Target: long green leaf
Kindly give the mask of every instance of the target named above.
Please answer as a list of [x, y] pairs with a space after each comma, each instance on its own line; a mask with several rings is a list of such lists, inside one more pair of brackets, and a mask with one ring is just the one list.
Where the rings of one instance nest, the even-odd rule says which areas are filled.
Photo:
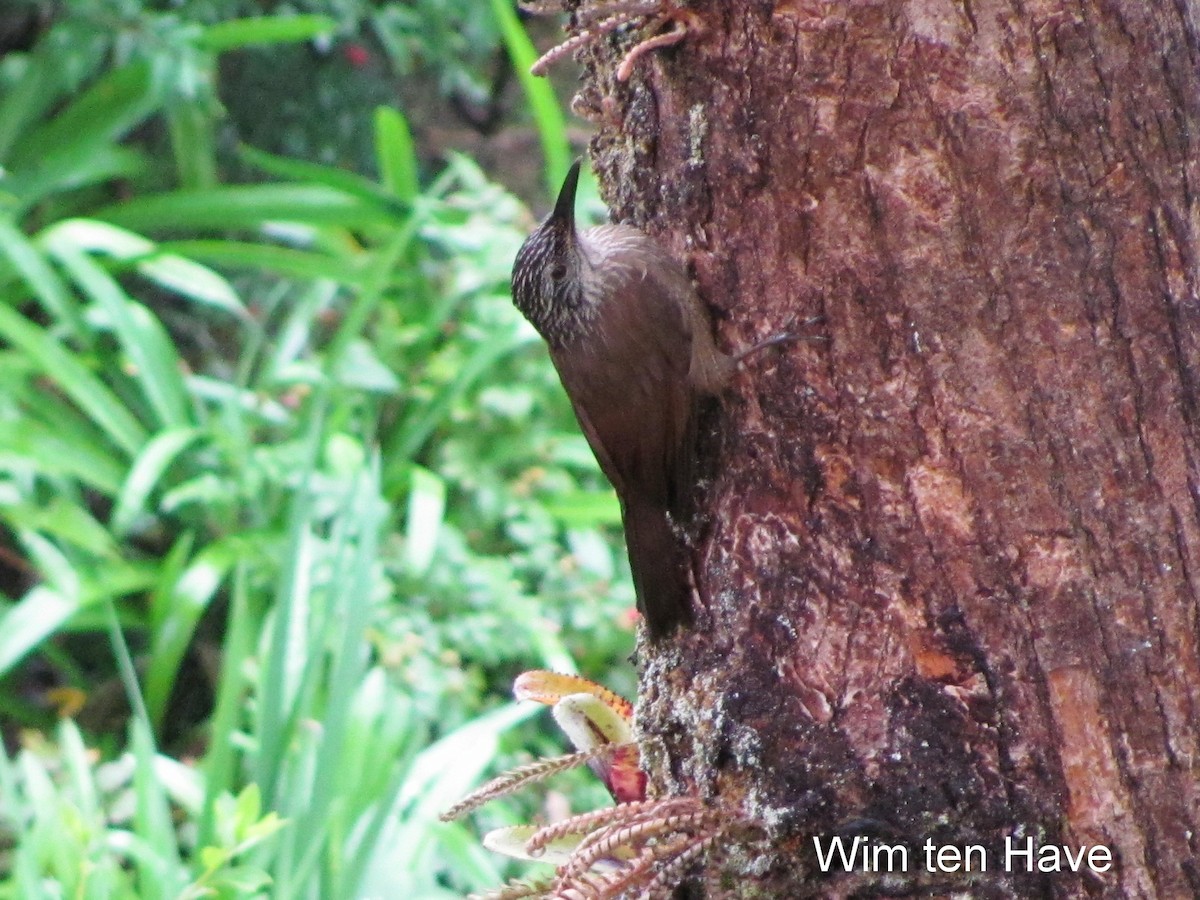
[[0, 249], [8, 258], [39, 300], [44, 310], [66, 328], [70, 336], [78, 340], [84, 338], [86, 333], [76, 300], [69, 292], [67, 287], [39, 249], [7, 218], [0, 217]]
[[395, 225], [403, 212], [324, 185], [314, 184], [264, 184], [214, 188], [195, 191], [179, 191], [139, 197], [99, 210], [94, 216], [138, 231], [210, 229], [222, 231], [241, 229], [256, 229], [268, 222], [286, 221], [315, 226], [332, 225], [354, 228], [375, 225]]
[[302, 184], [318, 184], [358, 197], [371, 204], [375, 204], [401, 212], [400, 207], [395, 205], [394, 198], [369, 179], [347, 170], [302, 160], [283, 157], [244, 145], [239, 148], [239, 155], [249, 164], [272, 176]]
[[151, 644], [151, 664], [146, 673], [146, 703], [151, 722], [157, 727], [161, 724], [185, 652], [192, 639], [197, 624], [243, 549], [238, 541], [225, 541], [210, 545], [196, 555], [173, 584], [163, 585], [152, 600], [155, 613], [154, 631]]
[[56, 340], [7, 306], [0, 306], [0, 336], [27, 354], [49, 378], [91, 418], [115, 444], [131, 457], [137, 454], [147, 437], [145, 430], [111, 391]]
[[139, 234], [96, 219], [69, 219], [56, 223], [42, 233], [39, 240], [49, 248], [65, 246], [92, 253], [99, 253], [133, 265], [140, 274], [162, 287], [203, 304], [246, 318], [247, 313], [236, 292], [227, 280], [216, 272], [188, 258], [161, 251], [156, 244]]
[[331, 33], [336, 29], [337, 23], [329, 17], [318, 15], [291, 15], [233, 19], [210, 25], [204, 31], [199, 42], [202, 47], [218, 52], [249, 46], [261, 46], [310, 40]]
[[10, 169], [18, 170], [27, 166], [46, 166], [57, 157], [79, 159], [81, 154], [117, 140], [149, 115], [159, 101], [150, 64], [142, 62], [136, 62], [108, 72], [64, 110], [26, 136], [15, 146], [10, 163]]
[[244, 692], [248, 679], [248, 663], [255, 650], [255, 644], [261, 629], [261, 614], [252, 607], [247, 584], [247, 565], [240, 561], [233, 573], [228, 616], [223, 649], [222, 674], [218, 684], [215, 708], [212, 719], [210, 745], [204, 761], [206, 791], [204, 808], [200, 818], [197, 847], [210, 846], [214, 840], [216, 804], [221, 794], [235, 792], [236, 753], [235, 744], [242, 725], [244, 706]]
[[[338, 800], [336, 793], [340, 780], [344, 786], [347, 723], [350, 716], [355, 695], [365, 673], [367, 658], [361, 651], [362, 640], [370, 621], [370, 597], [374, 568], [378, 564], [377, 543], [386, 508], [378, 498], [378, 466], [372, 466], [359, 480], [341, 519], [349, 527], [340, 536], [337, 558], [339, 563], [332, 576], [333, 583], [339, 586], [331, 620], [322, 632], [331, 646], [332, 666], [324, 692], [322, 730], [324, 738], [317, 753], [312, 779], [312, 794], [303, 814], [298, 820], [293, 839], [302, 847], [310, 835], [330, 819], [330, 809]], [[345, 817], [349, 809], [339, 813]]]
[[435, 826], [437, 817], [465, 794], [495, 757], [501, 734], [537, 712], [532, 706], [511, 703], [491, 711], [460, 727], [423, 750], [415, 760], [398, 801], [402, 812], [402, 823], [395, 837], [397, 863], [415, 867], [430, 828]]
[[443, 525], [446, 501], [446, 487], [444, 479], [422, 466], [412, 465], [407, 506], [405, 544], [405, 559], [409, 572], [416, 576], [423, 575], [433, 561], [439, 533]]
[[110, 527], [114, 534], [122, 537], [140, 516], [148, 514], [147, 501], [151, 494], [158, 486], [166, 470], [188, 446], [201, 436], [201, 431], [193, 428], [176, 428], [161, 432], [146, 444], [136, 458], [122, 487], [110, 519]]
[[392, 194], [408, 204], [412, 204], [419, 192], [415, 146], [407, 121], [401, 113], [389, 107], [378, 107], [375, 112], [375, 128], [376, 156], [383, 184]]
[[134, 830], [149, 852], [135, 856], [139, 878], [139, 897], [149, 900], [166, 899], [177, 894], [187, 881], [186, 871], [181, 864], [175, 830], [172, 823], [168, 798], [156, 770], [157, 753], [151, 726], [138, 682], [136, 670], [114, 606], [110, 602], [105, 604], [111, 644], [133, 715], [129, 724], [130, 739], [136, 764], [134, 771], [135, 806], [134, 815]]
[[[309, 598], [307, 591], [313, 551], [311, 534], [313, 498], [309, 490], [299, 490], [293, 495], [288, 517], [288, 532], [270, 624], [266, 631], [258, 690], [256, 729], [259, 745], [255, 761], [254, 780], [259, 784], [268, 803], [278, 809], [280, 780], [297, 713], [295, 703], [303, 670], [309, 662], [302, 634]], [[311, 421], [306, 457], [299, 469], [302, 484], [311, 484], [315, 469], [323, 416], [318, 414]], [[317, 413], [323, 413], [323, 404]]]
[[63, 148], [60, 152], [46, 156], [36, 167], [16, 172], [6, 180], [5, 186], [20, 202], [17, 211], [23, 211], [52, 195], [120, 178], [133, 178], [146, 167], [146, 158], [139, 151], [116, 145], [103, 145], [95, 146], [76, 143]]
[[84, 821], [95, 821], [102, 813], [97, 786], [92, 769], [93, 764], [81, 733], [74, 721], [70, 719], [61, 719], [56, 729], [58, 743], [62, 751], [62, 758], [72, 791], [73, 798], [78, 805]]
[[218, 179], [213, 130], [213, 116], [205, 104], [198, 99], [189, 97], [175, 97], [165, 110], [179, 184], [188, 189], [204, 189], [216, 184]]
[[44, 638], [58, 630], [79, 608], [80, 598], [71, 597], [45, 586], [39, 585], [30, 590], [22, 599], [0, 616], [0, 676], [6, 674], [25, 656], [39, 645]]
[[15, 84], [11, 86], [0, 101], [0, 163], [8, 164], [10, 152], [29, 123], [35, 120], [53, 105], [58, 98], [60, 64], [53, 60], [43, 47], [29, 55], [27, 67]]
[[25, 468], [45, 477], [73, 479], [105, 496], [114, 496], [125, 478], [128, 461], [120, 452], [114, 450], [90, 421], [82, 416], [78, 410], [67, 402], [44, 394], [30, 398], [22, 397], [29, 414], [20, 428], [0, 429], [0, 467]]
[[490, 0], [492, 11], [500, 28], [503, 39], [524, 91], [536, 124], [546, 164], [547, 191], [550, 196], [555, 196], [571, 163], [571, 154], [566, 134], [566, 121], [549, 81], [532, 75], [530, 68], [537, 59], [536, 50], [522, 27], [514, 6], [509, 0]]
[[75, 246], [67, 235], [49, 235], [45, 236], [47, 245], [87, 295], [104, 311], [120, 342], [123, 350], [135, 367], [134, 376], [143, 394], [155, 413], [160, 427], [181, 428], [191, 424], [179, 357], [162, 325], [142, 306], [132, 301], [113, 278], [94, 260]]
[[259, 242], [212, 239], [206, 240], [165, 241], [160, 245], [164, 251], [172, 251], [186, 257], [224, 267], [256, 269], [298, 279], [328, 279], [350, 286], [360, 286], [365, 278], [361, 267], [365, 259], [337, 257], [317, 252], [286, 247], [281, 247]]

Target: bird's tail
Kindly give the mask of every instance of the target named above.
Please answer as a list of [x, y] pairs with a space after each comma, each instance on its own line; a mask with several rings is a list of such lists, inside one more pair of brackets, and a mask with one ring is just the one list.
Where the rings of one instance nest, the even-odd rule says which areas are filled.
[[691, 587], [689, 578], [690, 558], [683, 540], [674, 532], [666, 510], [652, 503], [626, 503], [623, 517], [628, 552], [637, 598], [638, 609], [645, 619], [650, 639], [655, 641], [667, 635], [678, 626], [691, 624], [693, 618], [690, 602]]

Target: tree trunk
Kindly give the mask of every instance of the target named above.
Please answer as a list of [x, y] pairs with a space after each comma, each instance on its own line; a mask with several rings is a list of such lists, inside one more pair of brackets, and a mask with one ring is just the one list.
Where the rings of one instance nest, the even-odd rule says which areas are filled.
[[[874, 0], [697, 0], [682, 9], [687, 38], [634, 59], [627, 83], [615, 71], [640, 34], [610, 35], [586, 47], [584, 101], [602, 120], [592, 150], [615, 217], [646, 227], [688, 263], [730, 351], [788, 326], [815, 337], [749, 357], [733, 391], [711, 415], [701, 521], [694, 528], [699, 625], [642, 653], [641, 725], [652, 779], [664, 792], [697, 795], [754, 825], [708, 860], [730, 896], [902, 896], [967, 890], [972, 897], [1200, 897], [1200, 464], [1200, 2], [1196, 0]], [[894, 864], [821, 867], [814, 841], [909, 847], [907, 872]], [[1110, 848], [1112, 866], [1093, 855], [1075, 872], [1004, 852], [1046, 844]], [[981, 846], [988, 871], [954, 871], [925, 856], [930, 848]]]

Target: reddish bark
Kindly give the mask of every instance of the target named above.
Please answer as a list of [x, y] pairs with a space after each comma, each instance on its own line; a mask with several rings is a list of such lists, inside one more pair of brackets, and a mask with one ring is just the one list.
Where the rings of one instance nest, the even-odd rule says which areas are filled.
[[[661, 648], [645, 648], [640, 718], [658, 784], [741, 812], [767, 830], [762, 844], [711, 859], [738, 896], [870, 896], [969, 888], [974, 896], [1200, 896], [1200, 615], [1200, 257], [1200, 6], [1186, 0], [777, 2], [696, 0], [688, 38], [638, 60], [626, 85], [614, 73], [633, 37], [611, 37], [587, 49], [586, 96], [605, 119], [592, 147], [615, 214], [660, 236], [691, 268], [728, 350], [815, 314], [821, 339], [754, 356], [713, 423], [705, 526], [695, 537], [702, 608], [699, 628]], [[817, 872], [811, 837], [841, 833], [892, 843], [983, 844], [991, 853], [987, 875]], [[1117, 864], [1105, 874], [996, 872], [1007, 834], [1050, 843], [1108, 845]]]

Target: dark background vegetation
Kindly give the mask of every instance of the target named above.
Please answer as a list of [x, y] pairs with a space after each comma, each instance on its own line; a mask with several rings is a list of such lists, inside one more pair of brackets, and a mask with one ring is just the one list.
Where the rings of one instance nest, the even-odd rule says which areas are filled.
[[[507, 699], [512, 678], [527, 668], [575, 669], [631, 694], [632, 594], [620, 546], [618, 508], [576, 428], [540, 341], [510, 305], [507, 276], [515, 251], [571, 154], [560, 97], [524, 74], [534, 53], [511, 2], [316, 0], [309, 2], [75, 0], [0, 6], [0, 757], [0, 897], [458, 896], [502, 881], [503, 865], [478, 847], [478, 830], [538, 816], [533, 800], [486, 809], [477, 821], [443, 826], [435, 817], [486, 771], [560, 749], [553, 729]], [[583, 807], [601, 800], [593, 783], [565, 778], [549, 802]], [[550, 44], [556, 23], [541, 20], [532, 29]]]

